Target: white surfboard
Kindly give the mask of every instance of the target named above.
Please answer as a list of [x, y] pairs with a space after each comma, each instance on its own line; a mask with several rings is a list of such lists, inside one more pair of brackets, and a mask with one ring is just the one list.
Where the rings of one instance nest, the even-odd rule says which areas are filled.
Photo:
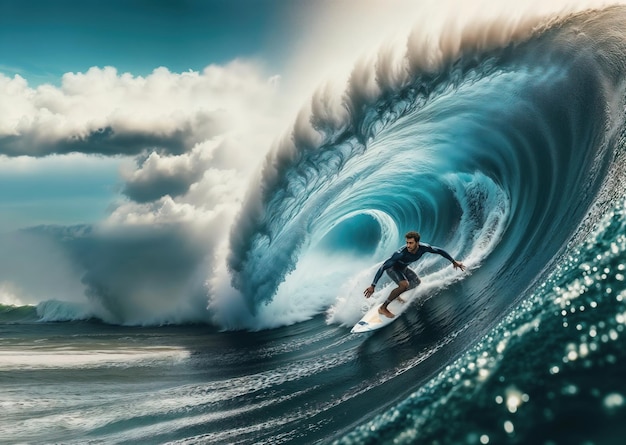
[[390, 324], [394, 321], [398, 319], [401, 314], [408, 308], [412, 300], [403, 295], [405, 303], [401, 303], [397, 299], [393, 301], [388, 305], [388, 309], [396, 316], [392, 318], [385, 317], [385, 315], [379, 314], [378, 310], [382, 303], [382, 302], [373, 305], [361, 319], [354, 326], [351, 331], [353, 333], [361, 333], [373, 331], [381, 328]]

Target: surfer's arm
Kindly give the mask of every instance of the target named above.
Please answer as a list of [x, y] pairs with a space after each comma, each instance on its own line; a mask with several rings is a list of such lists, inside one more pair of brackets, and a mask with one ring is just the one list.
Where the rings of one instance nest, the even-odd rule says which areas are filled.
[[384, 271], [393, 266], [402, 255], [400, 252], [396, 252], [387, 260], [383, 263], [376, 273], [371, 285], [374, 287], [376, 286]]
[[385, 269], [384, 268], [384, 267], [385, 262], [378, 270], [376, 273], [374, 278], [371, 284], [371, 287], [374, 288], [381, 277]]
[[465, 266], [460, 262], [456, 261], [448, 252], [441, 248], [435, 246], [425, 245], [426, 249], [428, 252], [438, 254], [443, 257], [449, 260], [452, 264], [455, 269], [459, 268], [463, 271], [465, 270]]
[[384, 267], [387, 262], [384, 262], [378, 270], [371, 285], [369, 287], [365, 289], [364, 294], [366, 298], [368, 298], [374, 293], [376, 284], [382, 275], [383, 271], [385, 270]]
[[376, 273], [371, 285], [365, 289], [364, 294], [367, 299], [374, 293], [375, 287], [378, 281], [382, 276], [383, 272], [387, 269], [393, 266], [397, 261], [402, 256], [400, 252], [396, 252], [396, 253], [382, 264]]

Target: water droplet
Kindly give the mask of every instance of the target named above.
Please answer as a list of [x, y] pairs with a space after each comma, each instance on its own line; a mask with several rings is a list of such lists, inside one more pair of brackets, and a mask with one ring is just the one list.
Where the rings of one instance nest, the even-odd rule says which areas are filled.
[[517, 412], [518, 407], [520, 407], [523, 402], [522, 398], [523, 396], [522, 392], [515, 388], [509, 388], [506, 392], [506, 405], [509, 412], [513, 413]]
[[512, 434], [514, 431], [514, 426], [512, 422], [507, 420], [507, 421], [504, 422], [504, 427], [505, 431], [509, 434]]
[[574, 385], [567, 385], [562, 389], [562, 393], [565, 395], [574, 395], [578, 393], [578, 388]]
[[619, 408], [623, 406], [625, 401], [623, 396], [621, 394], [617, 393], [612, 393], [607, 395], [604, 399], [603, 403], [605, 408], [610, 409], [614, 409]]

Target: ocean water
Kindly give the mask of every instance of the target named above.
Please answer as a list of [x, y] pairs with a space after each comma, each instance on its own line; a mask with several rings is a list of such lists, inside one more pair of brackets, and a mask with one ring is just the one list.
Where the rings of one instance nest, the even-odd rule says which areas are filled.
[[[624, 188], [626, 52], [626, 8], [612, 7], [539, 20], [498, 23], [467, 30], [429, 59], [415, 38], [395, 71], [381, 61], [353, 77], [338, 109], [322, 98], [314, 105], [310, 128], [294, 127], [292, 137], [271, 151], [233, 226], [226, 250], [207, 276], [200, 312], [195, 302], [164, 316], [143, 309], [131, 295], [115, 296], [115, 284], [98, 281], [102, 270], [114, 266], [85, 254], [96, 241], [97, 230], [37, 229], [37, 234], [64, 248], [72, 259], [88, 258], [82, 280], [90, 289], [86, 304], [49, 299], [34, 306], [0, 306], [0, 443], [255, 443], [622, 444], [626, 439], [626, 282], [626, 208]], [[445, 248], [469, 267], [466, 273], [455, 271], [437, 256], [430, 256], [414, 266], [424, 282], [414, 291], [418, 300], [390, 327], [371, 334], [350, 334], [350, 328], [368, 308], [384, 299], [392, 286], [386, 280], [369, 302], [361, 295], [380, 263], [402, 244], [404, 232], [417, 228], [425, 241]], [[172, 257], [177, 281], [202, 255], [192, 248], [185, 264]], [[168, 237], [151, 255], [180, 243]], [[157, 281], [165, 268], [153, 273]]]

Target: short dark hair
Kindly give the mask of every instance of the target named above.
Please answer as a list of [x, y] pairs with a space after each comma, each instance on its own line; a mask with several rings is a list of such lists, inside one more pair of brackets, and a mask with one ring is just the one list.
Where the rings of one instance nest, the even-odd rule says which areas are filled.
[[405, 238], [408, 239], [413, 239], [417, 242], [419, 242], [421, 237], [419, 233], [415, 231], [409, 231], [409, 232], [405, 234]]

